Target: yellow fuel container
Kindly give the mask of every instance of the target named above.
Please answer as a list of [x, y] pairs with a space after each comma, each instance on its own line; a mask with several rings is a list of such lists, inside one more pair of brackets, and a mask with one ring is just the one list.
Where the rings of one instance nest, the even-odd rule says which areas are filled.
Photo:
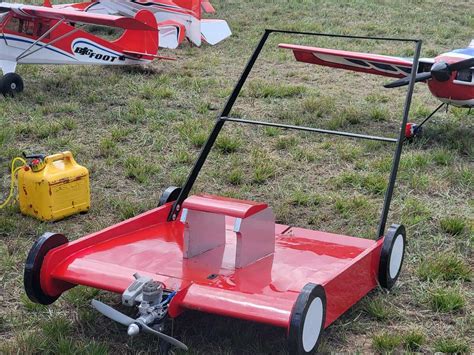
[[89, 211], [90, 205], [90, 195], [89, 172], [86, 168], [77, 164], [70, 151], [59, 154], [48, 156], [39, 164], [34, 167], [27, 165], [18, 172], [18, 185], [20, 209], [23, 214], [32, 216], [43, 221], [55, 221], [77, 213]]

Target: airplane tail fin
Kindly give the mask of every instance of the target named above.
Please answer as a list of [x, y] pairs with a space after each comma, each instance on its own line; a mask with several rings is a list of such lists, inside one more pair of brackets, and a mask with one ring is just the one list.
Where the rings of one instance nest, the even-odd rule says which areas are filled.
[[146, 24], [151, 27], [156, 29], [155, 31], [131, 30], [125, 30], [121, 37], [113, 43], [123, 48], [124, 52], [132, 52], [138, 54], [145, 55], [156, 56], [159, 46], [159, 38], [158, 25], [155, 16], [147, 10], [141, 10], [135, 14], [135, 19]]
[[201, 4], [202, 0], [174, 0], [173, 2], [178, 6], [191, 12], [192, 12], [193, 16], [199, 19], [201, 19]]
[[186, 30], [184, 25], [176, 21], [169, 20], [162, 22], [158, 23], [159, 29], [159, 44], [161, 48], [165, 48], [174, 49], [176, 48], [185, 40]]
[[205, 20], [201, 20], [201, 31], [202, 37], [205, 41], [211, 45], [214, 45], [218, 43], [231, 36], [232, 33], [229, 26], [225, 20], [207, 19], [203, 19]]
[[226, 21], [222, 20], [206, 19], [202, 19], [202, 12], [203, 10], [208, 13], [213, 13], [216, 11], [208, 0], [174, 0], [176, 5], [191, 12], [190, 24], [187, 28], [187, 37], [195, 44], [199, 46], [203, 38], [209, 44], [214, 45], [229, 37], [231, 35], [231, 31]]
[[201, 0], [174, 0], [174, 3], [181, 8], [187, 10], [189, 17], [187, 20], [186, 29], [186, 35], [191, 42], [198, 46], [202, 45], [201, 44], [201, 21], [202, 15]]

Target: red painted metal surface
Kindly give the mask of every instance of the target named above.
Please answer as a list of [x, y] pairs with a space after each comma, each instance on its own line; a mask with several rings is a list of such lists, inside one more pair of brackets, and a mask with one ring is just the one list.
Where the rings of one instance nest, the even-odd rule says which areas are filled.
[[59, 247], [47, 254], [41, 272], [41, 283], [44, 292], [55, 297], [74, 285], [85, 285], [118, 293], [122, 293], [133, 280], [133, 274], [137, 272], [163, 282], [168, 289], [178, 291], [168, 311], [173, 318], [185, 310], [191, 309], [270, 324], [281, 327], [288, 327], [292, 308], [303, 286], [310, 282], [322, 285], [326, 291], [328, 302], [326, 326], [330, 324], [368, 292], [377, 285], [377, 271], [382, 240], [375, 241], [280, 225], [276, 225], [276, 246], [275, 253], [241, 269], [235, 269], [236, 236], [232, 231], [233, 218], [226, 218], [226, 244], [189, 259], [183, 259], [183, 225], [180, 221], [166, 222], [171, 205], [168, 204], [127, 221]]
[[211, 195], [198, 195], [187, 198], [183, 204], [183, 208], [199, 211], [226, 215], [227, 216], [239, 218], [245, 218], [263, 210], [269, 206], [264, 203], [259, 203], [251, 201], [247, 201]]

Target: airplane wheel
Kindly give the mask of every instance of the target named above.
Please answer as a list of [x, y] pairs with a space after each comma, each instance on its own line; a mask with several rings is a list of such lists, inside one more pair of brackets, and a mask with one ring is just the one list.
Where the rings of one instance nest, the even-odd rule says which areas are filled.
[[290, 324], [288, 334], [288, 345], [290, 354], [311, 354], [315, 353], [319, 345], [324, 327], [326, 316], [326, 295], [323, 287], [312, 283], [308, 283], [304, 287], [297, 299], [293, 307], [290, 320]]
[[181, 192], [181, 188], [170, 186], [163, 192], [160, 198], [158, 206], [161, 206], [165, 204], [176, 200]]
[[414, 123], [407, 123], [406, 127], [405, 134], [406, 139], [410, 140], [416, 137], [421, 137], [423, 133], [423, 127], [419, 127], [419, 125]]
[[30, 300], [36, 303], [46, 305], [52, 304], [59, 297], [52, 297], [44, 293], [41, 287], [40, 276], [41, 269], [45, 255], [51, 250], [64, 244], [68, 243], [68, 239], [63, 234], [49, 233], [45, 233], [36, 240], [29, 253], [25, 264], [24, 275], [24, 285], [26, 293]]
[[22, 78], [18, 74], [14, 73], [8, 73], [2, 77], [0, 81], [0, 92], [5, 96], [13, 97], [18, 94], [24, 91], [24, 86]]
[[403, 225], [392, 224], [388, 230], [387, 235], [385, 236], [381, 251], [379, 267], [379, 282], [382, 287], [390, 290], [396, 282], [399, 276], [402, 266], [404, 258], [406, 241], [406, 231]]

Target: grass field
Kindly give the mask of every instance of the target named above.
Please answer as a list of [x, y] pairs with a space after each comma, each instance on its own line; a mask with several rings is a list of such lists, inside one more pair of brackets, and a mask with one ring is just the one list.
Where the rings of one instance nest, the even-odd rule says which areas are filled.
[[[24, 260], [35, 238], [46, 231], [62, 232], [72, 240], [153, 208], [165, 187], [183, 183], [214, 121], [265, 27], [349, 34], [423, 38], [423, 56], [430, 57], [451, 49], [465, 47], [474, 36], [471, 0], [449, 2], [437, 0], [281, 1], [215, 0], [218, 16], [228, 20], [235, 35], [217, 46], [196, 48], [186, 44], [179, 49], [162, 53], [178, 57], [176, 62], [157, 62], [144, 68], [18, 66], [26, 86], [24, 94], [14, 99], [0, 98], [0, 188], [4, 197], [9, 186], [8, 163], [23, 151], [53, 153], [71, 149], [79, 163], [91, 169], [92, 209], [87, 215], [78, 215], [56, 223], [43, 223], [20, 215], [17, 204], [0, 211], [0, 353], [141, 353], [157, 351], [157, 340], [147, 336], [129, 339], [124, 328], [95, 313], [88, 304], [96, 297], [118, 305], [118, 296], [79, 287], [70, 291], [51, 307], [36, 306], [25, 297], [22, 284]], [[474, 113], [454, 108], [437, 114], [421, 139], [405, 146], [389, 223], [402, 223], [407, 227], [409, 244], [402, 274], [394, 291], [375, 290], [327, 330], [320, 350], [335, 352], [425, 352], [468, 353], [474, 351], [473, 256], [474, 228]], [[228, 124], [194, 190], [270, 203], [281, 223], [374, 239], [390, 166], [392, 145], [309, 134]], [[405, 56], [413, 54], [413, 47], [393, 43], [280, 36], [271, 40], [232, 115], [395, 137], [405, 91], [382, 89], [386, 79], [296, 63], [290, 53], [275, 47], [281, 41]], [[173, 322], [174, 335], [191, 347], [190, 354], [285, 354], [285, 330], [198, 313], [189, 312]], [[439, 104], [423, 84], [417, 84], [410, 119], [418, 122]]]

